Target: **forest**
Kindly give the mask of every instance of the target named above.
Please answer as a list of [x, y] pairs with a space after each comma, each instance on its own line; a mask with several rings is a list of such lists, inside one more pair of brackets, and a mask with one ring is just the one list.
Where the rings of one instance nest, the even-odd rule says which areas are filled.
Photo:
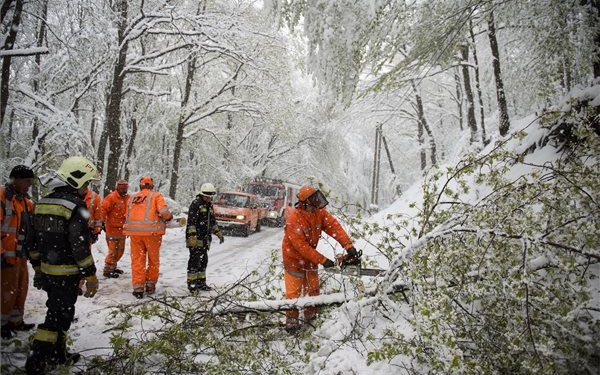
[[31, 164], [38, 175], [55, 168], [68, 155], [81, 154], [96, 162], [103, 174], [100, 190], [109, 191], [119, 178], [135, 179], [145, 174], [154, 175], [158, 189], [177, 201], [188, 201], [206, 180], [224, 188], [234, 188], [259, 175], [299, 183], [321, 183], [341, 198], [363, 206], [387, 206], [430, 168], [455, 157], [466, 149], [475, 150], [510, 131], [511, 121], [541, 110], [576, 85], [598, 77], [598, 1], [591, 1], [394, 1], [194, 1], [116, 0], [34, 1], [5, 0], [1, 12], [2, 78], [0, 103], [2, 170], [6, 176], [12, 164]]
[[[83, 155], [94, 161], [102, 172], [99, 192], [111, 191], [119, 177], [134, 181], [144, 175], [152, 175], [157, 189], [184, 207], [206, 180], [221, 189], [233, 189], [258, 176], [320, 186], [330, 197], [332, 211], [341, 218], [364, 255], [365, 265], [386, 267], [386, 274], [369, 289], [326, 308], [315, 331], [298, 337], [281, 337], [275, 315], [258, 311], [251, 318], [219, 313], [217, 306], [281, 298], [278, 241], [269, 242], [270, 256], [246, 278], [220, 289], [217, 297], [201, 301], [171, 295], [141, 305], [119, 304], [108, 314], [111, 354], [88, 358], [86, 373], [257, 373], [548, 374], [594, 374], [599, 371], [600, 293], [600, 220], [600, 1], [596, 0], [357, 0], [205, 0], [4, 0], [1, 10], [2, 79], [0, 90], [2, 172], [5, 178], [14, 164], [30, 164], [38, 176], [57, 167], [66, 156]], [[330, 294], [358, 288], [353, 279], [352, 284], [324, 288]], [[34, 200], [44, 192], [35, 185]]]

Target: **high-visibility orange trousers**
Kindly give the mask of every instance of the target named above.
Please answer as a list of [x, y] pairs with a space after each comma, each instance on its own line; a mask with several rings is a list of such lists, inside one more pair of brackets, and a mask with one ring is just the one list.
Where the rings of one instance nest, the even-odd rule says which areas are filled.
[[28, 268], [26, 257], [16, 257], [16, 263], [11, 267], [2, 268], [0, 272], [1, 286], [1, 323], [4, 327], [5, 324], [16, 325], [20, 324], [23, 320], [25, 302], [27, 297], [29, 281]]
[[105, 258], [105, 264], [103, 272], [105, 274], [109, 273], [115, 270], [117, 267], [118, 262], [122, 257], [124, 253], [126, 237], [124, 236], [111, 236], [107, 235], [106, 239], [108, 250], [107, 254]]
[[153, 291], [158, 280], [160, 263], [159, 258], [160, 248], [162, 241], [162, 236], [130, 236], [130, 240], [132, 279], [132, 284], [134, 291]]
[[[296, 299], [302, 296], [320, 296], [318, 271], [316, 270], [306, 270], [303, 272], [290, 272], [286, 270], [284, 273], [284, 280], [286, 291], [286, 299]], [[299, 310], [295, 309], [286, 311], [286, 324], [290, 325], [299, 324]], [[304, 309], [304, 319], [309, 320], [315, 317], [319, 310], [319, 307], [308, 307]]]

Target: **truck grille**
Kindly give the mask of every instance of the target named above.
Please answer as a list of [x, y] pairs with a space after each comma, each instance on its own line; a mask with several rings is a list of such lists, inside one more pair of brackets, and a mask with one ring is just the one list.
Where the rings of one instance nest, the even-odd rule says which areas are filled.
[[236, 215], [216, 215], [216, 219], [219, 220], [234, 220], [236, 219]]

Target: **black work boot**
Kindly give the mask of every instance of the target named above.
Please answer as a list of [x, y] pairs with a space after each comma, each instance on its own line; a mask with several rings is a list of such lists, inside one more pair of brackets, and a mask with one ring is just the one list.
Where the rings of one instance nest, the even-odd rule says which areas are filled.
[[54, 359], [58, 364], [63, 365], [71, 366], [79, 360], [81, 356], [79, 353], [71, 353], [67, 351], [66, 334], [65, 332], [59, 332], [53, 355]]
[[111, 271], [109, 272], [104, 272], [103, 275], [104, 277], [111, 278], [117, 278], [121, 275], [115, 271]]
[[144, 292], [142, 291], [133, 291], [132, 294], [135, 298], [139, 299], [143, 299], [144, 297]]
[[197, 293], [198, 293], [198, 284], [194, 283], [188, 283], [188, 289], [192, 294]]
[[212, 288], [206, 284], [206, 280], [204, 279], [200, 279], [197, 285], [197, 290], [205, 291], [209, 291], [213, 289]]
[[20, 322], [20, 323], [14, 326], [10, 326], [13, 331], [29, 331], [34, 328], [36, 327], [36, 325], [32, 323], [26, 323], [23, 321]]
[[27, 375], [45, 375], [55, 367], [53, 360], [53, 351], [56, 343], [45, 342], [37, 340], [34, 340], [25, 365], [25, 370]]
[[12, 338], [15, 334], [11, 328], [8, 324], [1, 326], [1, 335], [2, 339], [8, 339]]

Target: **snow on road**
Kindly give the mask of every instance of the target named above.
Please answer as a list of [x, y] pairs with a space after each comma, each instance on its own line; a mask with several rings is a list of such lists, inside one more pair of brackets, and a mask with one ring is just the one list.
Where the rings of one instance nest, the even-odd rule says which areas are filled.
[[[100, 240], [92, 246], [99, 280], [99, 292], [94, 298], [79, 297], [76, 306], [76, 319], [69, 332], [73, 340], [72, 349], [80, 352], [85, 356], [107, 354], [111, 352], [110, 337], [112, 324], [117, 322], [111, 312], [121, 304], [131, 304], [140, 303], [132, 295], [129, 243], [127, 240], [125, 253], [118, 265], [125, 273], [116, 279], [105, 278], [102, 274], [107, 248], [103, 233]], [[283, 232], [281, 228], [263, 228], [261, 232], [254, 233], [247, 237], [226, 236], [222, 245], [215, 236], [209, 254], [209, 261], [207, 271], [207, 283], [218, 289], [222, 289], [253, 272], [269, 264], [272, 251], [280, 248]], [[184, 228], [167, 229], [161, 249], [161, 260], [159, 280], [157, 286], [157, 295], [164, 295], [189, 296], [186, 283], [186, 272], [189, 253], [185, 245]], [[31, 284], [26, 305], [25, 321], [39, 324], [44, 321], [46, 310], [45, 304], [46, 296], [45, 292], [35, 289]], [[32, 332], [19, 332], [19, 338], [25, 340]], [[30, 266], [30, 279], [34, 272]]]

